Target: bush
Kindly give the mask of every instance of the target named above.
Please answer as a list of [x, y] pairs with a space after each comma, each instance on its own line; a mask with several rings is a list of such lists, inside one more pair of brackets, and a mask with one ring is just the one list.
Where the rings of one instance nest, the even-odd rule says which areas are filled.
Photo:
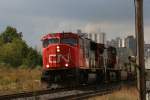
[[34, 67], [38, 65], [42, 65], [42, 57], [40, 53], [35, 49], [32, 49], [34, 48], [28, 46], [24, 40], [22, 40], [22, 34], [16, 32], [18, 31], [15, 28], [8, 26], [5, 31], [0, 34], [0, 46], [1, 44], [0, 53], [0, 63], [4, 63], [12, 66], [13, 67], [18, 67], [22, 65]]

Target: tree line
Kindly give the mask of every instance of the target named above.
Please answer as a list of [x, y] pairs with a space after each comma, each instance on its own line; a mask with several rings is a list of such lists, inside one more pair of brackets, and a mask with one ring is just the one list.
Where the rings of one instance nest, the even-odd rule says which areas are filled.
[[26, 66], [31, 67], [35, 67], [39, 65], [40, 67], [42, 64], [42, 57], [40, 52], [39, 52], [35, 49], [27, 45], [25, 41], [21, 38], [23, 37], [21, 32], [18, 33], [16, 28], [9, 26], [4, 30], [4, 31], [0, 33], [0, 64], [3, 65], [7, 65], [13, 67]]

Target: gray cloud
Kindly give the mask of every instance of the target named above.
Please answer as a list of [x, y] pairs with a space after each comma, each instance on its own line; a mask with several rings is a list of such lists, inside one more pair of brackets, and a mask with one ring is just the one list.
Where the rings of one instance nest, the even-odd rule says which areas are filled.
[[[3, 31], [6, 26], [9, 25], [16, 27], [19, 31], [22, 31], [24, 35], [24, 39], [32, 46], [41, 44], [40, 43], [40, 38], [44, 33], [53, 32], [70, 31], [74, 31], [77, 29], [81, 29], [86, 32], [95, 30], [96, 31], [103, 31], [107, 33], [107, 37], [109, 38], [119, 36], [123, 36], [127, 35], [128, 34], [134, 34], [134, 0], [12, 0], [10, 3], [10, 0], [0, 0], [0, 31]], [[150, 8], [150, 0], [144, 0], [144, 15], [145, 21], [144, 19], [146, 33], [144, 33], [148, 36], [149, 29], [150, 25], [150, 14], [148, 11]], [[125, 35], [121, 35], [124, 33]], [[149, 41], [148, 39], [145, 40]]]
[[133, 2], [130, 1], [132, 0], [43, 0], [45, 1], [39, 0], [13, 0], [13, 2], [12, 3], [8, 3], [11, 1], [7, 0], [5, 1], [3, 0], [1, 2], [2, 9], [0, 9], [4, 12], [8, 12], [12, 14], [17, 14], [35, 16], [49, 16], [55, 18], [55, 17], [60, 18], [73, 19], [92, 20], [92, 21], [96, 20], [118, 20], [118, 19], [122, 20], [126, 20], [130, 18], [132, 18], [133, 12]]

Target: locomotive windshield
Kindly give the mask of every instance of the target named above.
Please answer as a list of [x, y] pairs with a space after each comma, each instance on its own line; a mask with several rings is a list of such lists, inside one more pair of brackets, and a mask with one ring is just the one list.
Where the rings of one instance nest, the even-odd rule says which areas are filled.
[[77, 43], [77, 39], [73, 38], [63, 38], [62, 40], [61, 38], [61, 43], [72, 45], [76, 45]]
[[53, 38], [51, 39], [47, 39], [43, 40], [43, 47], [47, 47], [50, 43], [51, 44], [59, 43], [59, 39], [57, 38]]

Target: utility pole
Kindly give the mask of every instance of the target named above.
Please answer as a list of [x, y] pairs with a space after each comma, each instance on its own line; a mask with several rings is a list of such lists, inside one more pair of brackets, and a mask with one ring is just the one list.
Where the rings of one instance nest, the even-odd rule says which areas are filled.
[[146, 100], [146, 91], [145, 76], [145, 68], [144, 53], [144, 34], [143, 19], [143, 0], [135, 0], [135, 29], [137, 44], [137, 64], [139, 67], [139, 76], [140, 80], [139, 78], [140, 88], [140, 100]]

